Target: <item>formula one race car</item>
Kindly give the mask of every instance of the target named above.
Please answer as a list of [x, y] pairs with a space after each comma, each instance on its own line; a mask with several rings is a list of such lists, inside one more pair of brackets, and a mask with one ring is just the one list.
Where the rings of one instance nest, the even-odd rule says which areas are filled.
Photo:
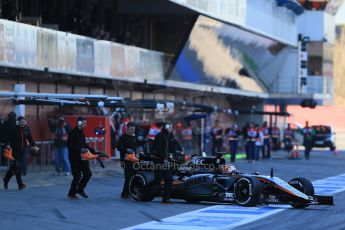
[[[314, 188], [311, 182], [304, 178], [293, 178], [288, 183], [277, 177], [273, 176], [273, 168], [270, 176], [256, 174], [248, 174], [237, 172], [232, 165], [226, 165], [221, 156], [214, 157], [197, 157], [182, 165], [179, 161], [180, 167], [174, 173], [173, 190], [171, 198], [178, 199], [182, 199], [188, 202], [198, 202], [202, 201], [228, 203], [235, 203], [244, 206], [255, 206], [261, 204], [288, 204], [295, 208], [304, 208], [310, 205], [333, 205], [333, 196], [323, 196], [314, 194]], [[153, 171], [147, 170], [138, 170], [130, 180], [129, 190], [131, 198], [137, 201], [150, 201], [162, 194], [163, 186], [163, 181], [159, 184], [155, 183]], [[194, 170], [186, 170], [184, 166], [190, 167], [196, 164], [204, 166], [207, 161], [215, 164], [215, 170], [210, 170], [211, 167]], [[144, 162], [142, 159], [138, 164], [152, 164], [147, 157]], [[184, 157], [179, 156], [180, 160]]]

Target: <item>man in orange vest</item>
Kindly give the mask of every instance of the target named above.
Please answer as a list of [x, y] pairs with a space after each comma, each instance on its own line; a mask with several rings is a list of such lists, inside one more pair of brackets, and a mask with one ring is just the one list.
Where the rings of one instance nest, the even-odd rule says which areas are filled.
[[26, 171], [26, 156], [30, 146], [36, 150], [39, 150], [36, 146], [35, 142], [32, 137], [31, 130], [27, 124], [25, 119], [23, 116], [19, 116], [17, 119], [18, 124], [14, 128], [14, 130], [9, 130], [8, 134], [6, 137], [6, 142], [7, 144], [6, 149], [13, 149], [13, 158], [14, 158], [11, 162], [10, 167], [3, 179], [4, 183], [4, 188], [6, 189], [8, 188], [8, 184], [12, 176], [15, 175], [17, 180], [18, 188], [20, 190], [24, 189], [27, 186], [23, 182], [21, 177], [21, 173]]
[[68, 193], [68, 198], [73, 199], [77, 199], [76, 193], [84, 198], [88, 198], [88, 196], [84, 190], [86, 188], [87, 184], [92, 176], [92, 174], [88, 160], [82, 160], [82, 153], [87, 149], [92, 153], [96, 152], [94, 149], [87, 145], [85, 137], [84, 130], [87, 124], [86, 118], [81, 116], [77, 120], [77, 125], [70, 131], [68, 135], [67, 142], [68, 154], [73, 178], [71, 184], [70, 189]]
[[186, 124], [185, 124], [181, 131], [181, 134], [182, 144], [184, 148], [184, 152], [188, 154], [191, 154], [192, 148], [192, 141], [193, 137], [192, 128], [190, 124], [188, 123]]

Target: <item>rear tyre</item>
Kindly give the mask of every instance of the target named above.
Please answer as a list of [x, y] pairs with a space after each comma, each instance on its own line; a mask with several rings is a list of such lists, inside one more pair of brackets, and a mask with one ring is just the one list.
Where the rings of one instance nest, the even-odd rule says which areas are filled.
[[[296, 189], [302, 192], [308, 196], [314, 196], [314, 188], [311, 182], [308, 180], [304, 178], [294, 178], [289, 181], [289, 184]], [[309, 206], [309, 204], [293, 203], [290, 204], [290, 205], [295, 208], [301, 209]]]
[[130, 180], [129, 187], [129, 194], [131, 198], [137, 201], [144, 202], [152, 201], [155, 197], [155, 194], [153, 193], [145, 192], [146, 188], [145, 187], [147, 184], [144, 176], [143, 176], [139, 174], [135, 174]]
[[234, 189], [234, 194], [235, 202], [240, 205], [243, 206], [250, 207], [258, 205], [260, 202], [260, 198], [262, 191], [263, 187], [260, 181], [253, 177], [243, 177], [239, 179], [235, 182]]

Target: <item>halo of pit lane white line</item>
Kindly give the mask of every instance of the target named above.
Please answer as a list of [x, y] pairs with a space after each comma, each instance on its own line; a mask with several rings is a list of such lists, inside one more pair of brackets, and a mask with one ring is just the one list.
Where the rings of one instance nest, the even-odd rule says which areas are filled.
[[[251, 174], [239, 172], [233, 165], [227, 164], [222, 153], [217, 153], [216, 156], [198, 157], [194, 157], [190, 159], [181, 152], [177, 152], [169, 155], [169, 161], [165, 162], [173, 173], [173, 186], [171, 198], [176, 199], [181, 199], [193, 203], [204, 201], [222, 203], [234, 203], [242, 206], [251, 207], [259, 205], [278, 204], [288, 204], [295, 208], [304, 208], [310, 205], [334, 205], [333, 200], [333, 196], [319, 195], [315, 194], [313, 184], [307, 179], [302, 177], [294, 178], [287, 182], [273, 175], [273, 167], [271, 170], [271, 175], [262, 175], [256, 172]], [[139, 157], [139, 161], [134, 164], [135, 172], [130, 180], [129, 187], [130, 197], [134, 200], [140, 202], [152, 201], [154, 198], [159, 197], [163, 194], [164, 185], [163, 181], [157, 184], [154, 179], [154, 173], [153, 169], [158, 166], [154, 162], [153, 155], [140, 153]], [[128, 154], [132, 154], [133, 150], [128, 149]]]

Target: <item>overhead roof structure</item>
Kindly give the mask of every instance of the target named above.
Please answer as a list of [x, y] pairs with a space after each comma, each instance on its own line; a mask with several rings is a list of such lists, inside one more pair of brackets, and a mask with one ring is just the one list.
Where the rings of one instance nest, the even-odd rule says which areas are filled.
[[0, 93], [0, 97], [11, 100], [13, 100], [15, 104], [23, 104], [40, 105], [65, 106], [63, 105], [80, 106], [103, 107], [110, 107], [113, 105], [123, 106], [122, 102], [123, 98], [121, 97], [111, 97], [104, 95], [99, 95], [77, 94], [64, 94], [44, 93], [22, 92], [16, 92], [2, 91]]
[[132, 109], [158, 109], [161, 105], [164, 109], [168, 109], [171, 104], [194, 110], [192, 112], [213, 113], [211, 112], [225, 113], [231, 115], [238, 115], [238, 111], [234, 111], [229, 108], [224, 108], [185, 101], [159, 100], [148, 99], [132, 100], [124, 99], [121, 97], [110, 97], [106, 95], [98, 95], [76, 94], [63, 94], [41, 93], [25, 92], [21, 93], [4, 91], [0, 93], [0, 98], [8, 100], [12, 100], [15, 104], [34, 105], [59, 106], [81, 106], [92, 107], [123, 108], [123, 110]]

